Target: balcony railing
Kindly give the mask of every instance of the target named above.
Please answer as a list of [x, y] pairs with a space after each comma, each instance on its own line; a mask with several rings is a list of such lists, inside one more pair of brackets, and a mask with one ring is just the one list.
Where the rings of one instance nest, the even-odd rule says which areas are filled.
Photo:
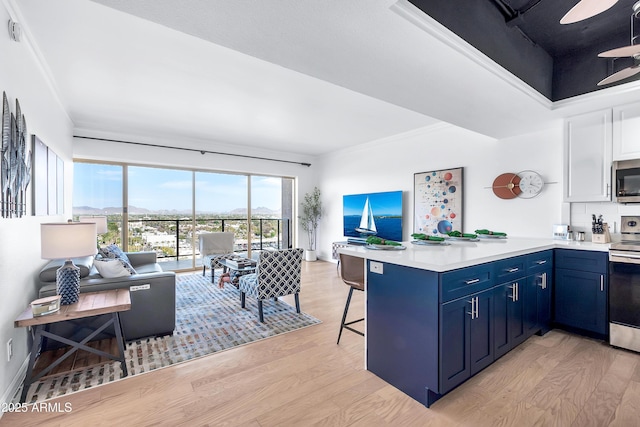
[[[247, 218], [196, 218], [194, 230], [194, 219], [152, 219], [148, 218], [140, 219], [129, 219], [128, 223], [128, 251], [137, 251], [154, 250], [158, 254], [158, 258], [177, 261], [191, 257], [199, 257], [198, 239], [197, 235], [204, 232], [231, 231], [236, 235], [234, 251], [248, 251], [249, 243], [247, 226], [248, 222]], [[279, 218], [256, 218], [251, 220], [252, 235], [250, 240], [252, 250], [261, 250], [265, 248], [283, 249], [289, 246], [290, 239], [290, 220]]]

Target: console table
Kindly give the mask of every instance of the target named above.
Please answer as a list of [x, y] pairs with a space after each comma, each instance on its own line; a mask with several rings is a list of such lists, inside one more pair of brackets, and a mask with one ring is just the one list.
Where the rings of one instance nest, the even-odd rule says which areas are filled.
[[[119, 312], [131, 309], [131, 302], [129, 289], [115, 289], [111, 290], [87, 293], [81, 293], [78, 302], [68, 305], [63, 305], [58, 312], [42, 316], [34, 317], [30, 305], [21, 313], [15, 321], [15, 327], [34, 327], [32, 348], [21, 395], [20, 402], [24, 402], [30, 385], [48, 373], [74, 353], [80, 349], [114, 360], [120, 361], [123, 374], [127, 377], [127, 369], [125, 360], [124, 341], [120, 325]], [[111, 314], [108, 320], [82, 340], [78, 342], [69, 339], [49, 332], [49, 325], [58, 322], [72, 320], [79, 320], [89, 317], [104, 314]], [[69, 350], [38, 374], [33, 377], [33, 369], [44, 337], [71, 346]], [[85, 345], [91, 340], [110, 325], [113, 325], [118, 345], [119, 355], [114, 355]]]

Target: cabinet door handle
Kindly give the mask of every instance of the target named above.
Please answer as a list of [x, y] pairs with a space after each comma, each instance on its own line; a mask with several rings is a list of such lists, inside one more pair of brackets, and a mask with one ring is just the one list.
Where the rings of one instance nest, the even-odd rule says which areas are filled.
[[507, 272], [511, 273], [519, 271], [519, 268], [518, 267], [514, 267], [514, 268], [507, 269]]
[[540, 278], [540, 283], [537, 285], [539, 286], [543, 289], [546, 289], [547, 285], [547, 280], [546, 282], [547, 276], [546, 278], [547, 274], [545, 273], [543, 273], [538, 276], [539, 280]]
[[508, 287], [512, 290], [512, 295], [509, 297], [511, 298], [513, 302], [517, 301], [517, 283], [515, 283], [511, 286]]
[[601, 275], [600, 280], [600, 289], [602, 293], [604, 290], [604, 277], [605, 276]]
[[606, 187], [606, 195], [607, 197], [610, 196], [610, 190], [611, 184], [608, 183]]
[[477, 296], [474, 298], [475, 302], [475, 317], [476, 319], [479, 318], [479, 297]]
[[515, 284], [516, 294], [516, 301], [519, 301], [519, 283], [516, 282]]
[[473, 279], [465, 281], [466, 284], [469, 285], [474, 284], [480, 282], [480, 279], [478, 278], [474, 278], [476, 279]]
[[471, 304], [471, 312], [468, 312], [466, 313], [471, 315], [471, 319], [473, 320], [475, 315], [475, 307], [474, 309], [475, 303], [474, 304], [475, 298], [471, 298], [473, 299], [467, 302]]

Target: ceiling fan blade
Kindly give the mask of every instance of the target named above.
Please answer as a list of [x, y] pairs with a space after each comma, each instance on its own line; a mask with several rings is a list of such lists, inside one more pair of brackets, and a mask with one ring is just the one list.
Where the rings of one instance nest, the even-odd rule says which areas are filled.
[[573, 8], [568, 11], [560, 21], [561, 24], [568, 24], [580, 21], [596, 15], [612, 7], [618, 0], [580, 0]]
[[603, 52], [598, 54], [599, 57], [610, 57], [614, 58], [625, 57], [631, 57], [637, 54], [640, 54], [640, 45], [630, 45], [622, 47]]
[[632, 76], [640, 72], [640, 65], [633, 65], [635, 66], [628, 67], [619, 71], [604, 79], [597, 84], [599, 86], [605, 85], [619, 81]]

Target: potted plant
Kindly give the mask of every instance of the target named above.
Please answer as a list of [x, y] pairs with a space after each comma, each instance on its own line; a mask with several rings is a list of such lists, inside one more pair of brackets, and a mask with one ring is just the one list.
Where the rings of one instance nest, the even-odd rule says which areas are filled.
[[308, 237], [308, 248], [305, 252], [305, 261], [315, 261], [317, 258], [315, 251], [316, 247], [317, 229], [319, 221], [322, 216], [322, 206], [320, 198], [321, 194], [320, 190], [315, 186], [313, 191], [305, 194], [302, 204], [302, 214], [299, 216], [303, 230], [307, 231]]

